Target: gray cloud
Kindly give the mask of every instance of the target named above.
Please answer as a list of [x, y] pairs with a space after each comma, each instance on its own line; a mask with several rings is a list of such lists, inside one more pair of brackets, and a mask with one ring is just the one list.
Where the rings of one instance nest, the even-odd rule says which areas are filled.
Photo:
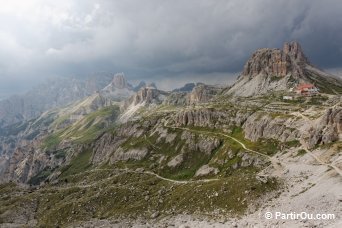
[[265, 0], [218, 0], [214, 1], [206, 0], [170, 0], [165, 1], [153, 0], [121, 0], [67, 0], [53, 1], [34, 0], [24, 1], [14, 0], [9, 3], [1, 3], [0, 14], [0, 90], [19, 89], [25, 85], [29, 86], [49, 76], [82, 74], [94, 71], [123, 71], [133, 80], [143, 79], [160, 81], [166, 87], [172, 79], [203, 81], [209, 82], [214, 77], [213, 83], [220, 81], [231, 81], [232, 75], [236, 76], [245, 62], [254, 50], [261, 47], [280, 47], [284, 41], [295, 40], [300, 41], [306, 53], [313, 63], [322, 68], [341, 68], [342, 54], [342, 2], [338, 0], [321, 1], [317, 0], [285, 0], [281, 1]]

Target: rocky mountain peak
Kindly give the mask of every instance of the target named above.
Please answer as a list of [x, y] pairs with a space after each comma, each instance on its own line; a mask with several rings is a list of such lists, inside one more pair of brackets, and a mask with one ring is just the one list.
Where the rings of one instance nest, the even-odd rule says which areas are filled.
[[125, 78], [124, 73], [118, 73], [116, 74], [115, 74], [113, 78], [112, 83], [114, 86], [115, 87], [120, 89], [127, 88], [127, 82]]
[[109, 84], [104, 88], [100, 91], [101, 96], [106, 98], [109, 99], [113, 100], [113, 99], [118, 101], [121, 100], [128, 98], [134, 94], [133, 87], [127, 81], [123, 73], [119, 73], [115, 74], [110, 84]]
[[139, 108], [144, 106], [147, 107], [151, 105], [153, 106], [156, 105], [161, 104], [169, 94], [170, 93], [160, 90], [159, 90], [153, 87], [143, 87], [137, 92], [124, 102], [124, 103], [121, 107], [122, 114], [119, 121], [121, 122], [125, 122], [133, 116], [139, 109]]
[[284, 43], [283, 48], [283, 53], [292, 57], [296, 60], [300, 62], [308, 62], [306, 57], [305, 56], [299, 43], [295, 41], [293, 41], [289, 43]]
[[242, 75], [244, 76], [253, 77], [259, 74], [281, 77], [291, 74], [296, 77], [300, 77], [303, 73], [301, 67], [304, 64], [308, 64], [307, 58], [305, 56], [299, 43], [294, 41], [289, 43], [285, 43], [282, 50], [278, 49], [263, 48], [256, 51], [247, 62], [244, 67]]
[[220, 89], [214, 86], [206, 85], [201, 83], [197, 83], [195, 87], [192, 90], [187, 96], [187, 100], [188, 104], [192, 104], [203, 103], [207, 102], [211, 99], [218, 93], [219, 90]]
[[145, 87], [141, 89], [133, 96], [133, 104], [135, 105], [139, 103], [145, 102], [146, 104], [153, 103], [154, 100], [158, 99], [159, 95], [161, 95], [163, 92], [153, 87]]
[[[342, 89], [342, 81], [316, 68], [310, 64], [298, 42], [293, 41], [283, 45], [283, 49], [269, 48], [263, 48], [255, 51], [245, 65], [242, 73], [235, 84], [230, 89], [227, 93], [239, 96], [251, 96], [261, 94], [265, 94], [271, 91], [282, 91], [290, 89], [302, 83], [312, 83], [322, 91], [335, 94]], [[332, 87], [336, 87], [336, 89], [332, 89]]]
[[153, 83], [150, 83], [146, 86], [152, 88], [157, 89], [157, 88], [156, 84], [152, 82]]
[[140, 83], [132, 89], [136, 92], [140, 90], [142, 88], [146, 87], [146, 82], [144, 81], [140, 81]]
[[173, 90], [173, 92], [191, 92], [196, 85], [195, 83], [186, 83], [184, 86]]
[[139, 104], [147, 105], [155, 103], [156, 104], [157, 104], [161, 103], [164, 99], [167, 94], [168, 96], [168, 93], [164, 91], [159, 90], [153, 87], [143, 87], [137, 92], [128, 99], [125, 102], [123, 106], [124, 108], [125, 109], [130, 106], [135, 106]]

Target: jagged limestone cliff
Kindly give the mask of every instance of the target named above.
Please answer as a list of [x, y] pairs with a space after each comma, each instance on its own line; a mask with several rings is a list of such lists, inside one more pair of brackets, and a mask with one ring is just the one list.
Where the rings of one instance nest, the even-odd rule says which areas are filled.
[[242, 74], [238, 78], [234, 85], [228, 90], [227, 94], [231, 94], [237, 96], [245, 96], [243, 97], [265, 94], [274, 91], [287, 91], [291, 88], [295, 88], [298, 84], [307, 83], [312, 83], [319, 88], [321, 92], [333, 94], [340, 94], [342, 91], [342, 80], [326, 73], [318, 69], [311, 65], [302, 50], [301, 46], [296, 42], [289, 43], [285, 43], [282, 50], [278, 49], [263, 48], [256, 51], [245, 64]]
[[[46, 112], [36, 119], [6, 129], [6, 135], [1, 134], [0, 145], [3, 155], [0, 159], [0, 176], [2, 182], [12, 181], [35, 186], [40, 185], [40, 189], [28, 193], [10, 184], [0, 185], [0, 193], [5, 195], [0, 198], [0, 221], [33, 224], [32, 226], [65, 226], [93, 218], [109, 219], [114, 217], [121, 221], [126, 218], [155, 219], [160, 216], [172, 216], [179, 213], [219, 215], [234, 217], [249, 213], [259, 207], [258, 203], [282, 194], [282, 186], [297, 186], [290, 196], [297, 200], [307, 190], [314, 187], [311, 182], [316, 176], [307, 179], [302, 173], [304, 168], [311, 167], [307, 173], [320, 172], [327, 176], [321, 166], [330, 166], [329, 172], [334, 172], [339, 155], [341, 136], [341, 111], [340, 96], [322, 94], [314, 97], [300, 97], [296, 100], [282, 100], [282, 94], [273, 93], [255, 98], [228, 95], [219, 87], [198, 84], [189, 92], [167, 92], [156, 89], [153, 85], [145, 86], [120, 103], [117, 94], [124, 95], [132, 92], [130, 87], [120, 73], [106, 88], [70, 106]], [[290, 76], [300, 78], [309, 76], [306, 71], [300, 71], [307, 60], [296, 43], [286, 44], [283, 50], [262, 50], [254, 56], [260, 60], [247, 63], [243, 74], [252, 81], [264, 74], [275, 76], [278, 83]], [[309, 160], [316, 157], [312, 153], [318, 154], [324, 158], [324, 163], [319, 159]], [[329, 195], [330, 203], [337, 198], [333, 195]], [[24, 208], [27, 212], [25, 217], [19, 208]], [[12, 188], [14, 195], [8, 194], [8, 188]], [[315, 195], [313, 202], [323, 196]], [[266, 86], [264, 91], [271, 92], [270, 87]], [[336, 204], [332, 203], [330, 209], [334, 209]], [[293, 60], [298, 65], [292, 66]], [[300, 164], [307, 161], [311, 163]]]

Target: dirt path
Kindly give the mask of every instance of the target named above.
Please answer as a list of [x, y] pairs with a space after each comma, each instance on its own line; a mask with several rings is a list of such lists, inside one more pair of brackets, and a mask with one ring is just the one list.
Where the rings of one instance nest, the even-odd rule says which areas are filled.
[[308, 149], [306, 148], [308, 148], [305, 142], [303, 142], [302, 145], [303, 145], [303, 149], [312, 157], [319, 163], [322, 165], [328, 166], [329, 167], [333, 169], [342, 177], [342, 170], [336, 166], [331, 163], [332, 164], [327, 163], [323, 161], [317, 156]]
[[168, 127], [169, 128], [185, 130], [195, 132], [209, 134], [213, 134], [220, 135], [233, 140], [234, 141], [240, 144], [245, 150], [258, 155], [265, 157], [271, 162], [273, 166], [277, 171], [276, 175], [281, 175], [281, 172], [283, 172], [283, 166], [281, 162], [277, 159], [268, 155], [264, 154], [254, 150], [247, 148], [245, 144], [234, 137], [231, 136], [226, 134], [199, 130], [195, 130], [187, 128], [182, 127], [178, 127], [168, 126], [164, 125], [164, 127]]
[[[104, 171], [122, 171], [122, 173], [117, 174], [113, 176], [106, 178], [106, 180], [125, 174], [129, 173], [144, 174], [150, 175], [155, 177], [161, 180], [167, 181], [176, 184], [183, 184], [200, 183], [204, 183], [208, 182], [217, 181], [221, 179], [214, 178], [210, 179], [190, 180], [175, 180], [163, 177], [153, 172], [149, 171], [142, 171], [132, 170], [125, 168], [127, 169], [95, 169], [87, 171], [87, 172]], [[92, 184], [84, 185], [75, 185], [64, 187], [58, 187], [58, 189], [67, 189], [75, 187], [83, 188], [87, 188], [92, 187], [98, 184], [100, 184], [100, 182], [104, 182], [106, 181], [102, 179], [102, 180], [96, 182]], [[79, 175], [77, 174], [76, 174], [74, 175]]]
[[291, 114], [295, 116], [300, 117], [307, 121], [307, 122], [311, 122], [312, 120], [308, 118], [308, 117], [303, 115], [302, 113], [298, 112], [292, 112]]
[[208, 182], [221, 180], [219, 179], [203, 179], [197, 180], [181, 181], [165, 178], [155, 173], [148, 171], [146, 171], [142, 173], [147, 174], [153, 175], [158, 178], [163, 180], [178, 184], [182, 184], [197, 183], [203, 183]]
[[[301, 143], [304, 150], [319, 163], [322, 165], [328, 166], [329, 167], [333, 169], [341, 176], [342, 176], [342, 170], [336, 166], [331, 163], [332, 164], [327, 163], [323, 161], [317, 156], [308, 149], [309, 148], [304, 140], [300, 140]], [[311, 120], [307, 117], [302, 114], [303, 113], [297, 112], [295, 112], [291, 114], [293, 114], [297, 116], [301, 117], [311, 126], [313, 126], [313, 120]], [[335, 107], [340, 104], [338, 103], [331, 107], [331, 108], [335, 108]]]
[[[229, 138], [240, 144], [244, 149], [248, 151], [265, 157], [268, 158], [271, 162], [273, 166], [277, 171], [276, 175], [280, 176], [282, 171], [283, 173], [283, 165], [279, 160], [275, 158], [259, 152], [257, 151], [252, 150], [246, 147], [246, 145], [237, 139], [231, 136], [221, 133], [216, 133], [204, 131], [194, 130], [186, 128], [178, 127], [164, 126], [167, 127], [181, 129], [195, 132], [204, 133], [208, 133], [221, 135]], [[324, 162], [309, 150], [306, 148], [308, 148], [305, 143], [306, 142], [301, 142], [303, 146], [305, 151], [311, 156], [319, 163], [322, 165], [324, 165], [334, 169], [341, 177], [342, 175], [342, 170], [336, 166], [332, 164], [326, 163]], [[305, 119], [309, 120], [308, 118]]]

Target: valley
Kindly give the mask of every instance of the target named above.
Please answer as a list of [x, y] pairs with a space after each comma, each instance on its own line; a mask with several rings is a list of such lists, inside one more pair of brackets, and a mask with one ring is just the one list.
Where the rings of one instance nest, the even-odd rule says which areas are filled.
[[[338, 226], [341, 219], [314, 221], [265, 219], [264, 214], [268, 211], [333, 213], [340, 217], [342, 194], [342, 165], [341, 161], [342, 141], [342, 105], [341, 101], [342, 81], [311, 66], [297, 42], [285, 43], [283, 49], [259, 49], [253, 54], [235, 83], [230, 88], [194, 83], [172, 91], [159, 90], [156, 85], [142, 83], [135, 87], [128, 83], [123, 73], [114, 74], [105, 86], [75, 100], [41, 110], [42, 113], [14, 120], [5, 118], [0, 130], [0, 227], [147, 227], [188, 226], [192, 227], [305, 226]], [[299, 85], [314, 83], [315, 91], [298, 92]]]

